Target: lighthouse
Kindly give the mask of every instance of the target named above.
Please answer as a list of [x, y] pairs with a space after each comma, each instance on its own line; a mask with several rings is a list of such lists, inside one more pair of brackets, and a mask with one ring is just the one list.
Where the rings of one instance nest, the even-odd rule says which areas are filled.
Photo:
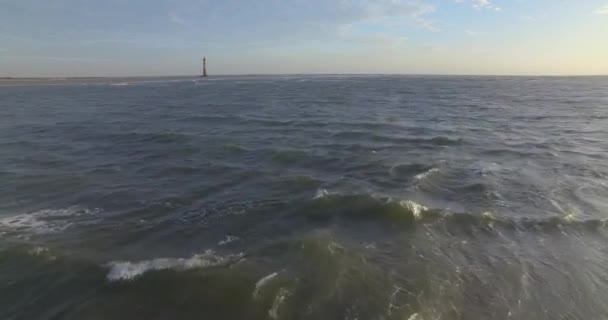
[[206, 77], [208, 76], [207, 74], [206, 61], [206, 57], [204, 57], [203, 60], [203, 73], [202, 77]]

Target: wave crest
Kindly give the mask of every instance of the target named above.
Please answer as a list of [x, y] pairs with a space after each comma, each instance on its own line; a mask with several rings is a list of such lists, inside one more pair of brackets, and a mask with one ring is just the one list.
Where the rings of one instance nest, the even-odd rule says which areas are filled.
[[171, 270], [180, 271], [224, 265], [241, 259], [243, 255], [239, 254], [223, 256], [215, 254], [212, 250], [208, 250], [201, 254], [196, 254], [189, 258], [160, 258], [138, 262], [122, 261], [109, 262], [109, 271], [106, 278], [110, 281], [127, 281], [135, 279], [150, 271]]
[[405, 200], [397, 201], [389, 197], [384, 197], [369, 195], [353, 195], [336, 193], [321, 189], [317, 193], [311, 202], [303, 206], [302, 210], [310, 217], [315, 218], [327, 218], [337, 216], [364, 219], [385, 218], [391, 221], [404, 223], [406, 224], [421, 220], [428, 214], [432, 214], [434, 211], [423, 205], [410, 200]]
[[430, 169], [414, 176], [414, 179], [419, 182], [424, 180], [431, 175], [437, 172], [439, 172], [439, 169], [437, 168], [432, 168]]
[[546, 231], [566, 229], [573, 230], [579, 229], [594, 230], [605, 228], [608, 220], [604, 219], [590, 218], [585, 219], [579, 218], [572, 214], [535, 218], [499, 216], [489, 211], [477, 213], [459, 212], [454, 212], [443, 209], [431, 208], [411, 200], [396, 200], [389, 197], [374, 196], [367, 194], [340, 194], [322, 189], [318, 191], [314, 199], [301, 207], [298, 212], [312, 219], [317, 220], [340, 218], [347, 220], [374, 220], [411, 226], [421, 223], [426, 224], [442, 223], [448, 226], [457, 226], [463, 228], [479, 228], [491, 230], [495, 228]]
[[85, 216], [93, 215], [100, 212], [102, 209], [93, 209], [93, 210], [75, 207], [61, 209], [47, 209], [34, 212], [21, 214], [0, 218], [0, 231], [6, 234], [43, 234], [62, 232], [76, 223], [75, 218]]

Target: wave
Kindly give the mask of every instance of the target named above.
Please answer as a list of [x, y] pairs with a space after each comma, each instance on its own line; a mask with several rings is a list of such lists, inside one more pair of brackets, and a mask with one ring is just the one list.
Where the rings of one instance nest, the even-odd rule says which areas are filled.
[[42, 263], [51, 262], [56, 260], [62, 255], [58, 252], [48, 247], [36, 244], [30, 244], [23, 242], [12, 243], [6, 242], [0, 246], [0, 264], [3, 258], [12, 263], [16, 262], [20, 259], [28, 259], [29, 262]]
[[108, 263], [109, 271], [106, 278], [111, 282], [116, 281], [128, 281], [139, 277], [150, 271], [170, 270], [179, 271], [184, 271], [192, 269], [212, 267], [216, 266], [225, 265], [239, 260], [244, 256], [240, 254], [222, 256], [217, 254], [213, 250], [208, 250], [203, 253], [194, 255], [189, 258], [160, 258], [136, 262], [124, 261], [116, 261]]
[[401, 164], [396, 164], [391, 167], [388, 172], [391, 177], [396, 178], [410, 178], [413, 176], [415, 177], [419, 175], [432, 170], [436, 168], [427, 164], [415, 163], [405, 163], [407, 164], [399, 163]]
[[332, 195], [328, 190], [324, 189], [318, 189], [313, 199], [321, 199], [326, 198]]
[[306, 160], [310, 158], [310, 154], [304, 151], [300, 150], [277, 150], [272, 153], [271, 157], [274, 162], [284, 164], [291, 164], [299, 162]]
[[90, 216], [100, 213], [101, 209], [89, 209], [74, 207], [60, 209], [46, 209], [30, 213], [21, 214], [0, 218], [0, 230], [5, 234], [9, 234], [18, 233], [19, 235], [28, 234], [44, 234], [61, 232], [76, 224], [75, 217]]
[[33, 256], [38, 256], [43, 255], [49, 252], [49, 249], [45, 247], [37, 246], [28, 250], [27, 253]]
[[258, 297], [261, 289], [267, 284], [275, 278], [279, 273], [278, 272], [274, 272], [257, 281], [255, 285], [255, 288], [252, 295], [255, 299], [256, 298]]
[[279, 319], [279, 308], [283, 305], [285, 301], [291, 294], [289, 290], [284, 288], [280, 288], [276, 295], [271, 307], [268, 312], [268, 315], [271, 319], [276, 320], [274, 319]]
[[538, 218], [518, 217], [498, 217], [490, 211], [479, 213], [454, 212], [443, 209], [431, 208], [411, 200], [402, 200], [388, 197], [365, 194], [342, 194], [320, 189], [312, 200], [300, 208], [298, 212], [314, 220], [340, 218], [350, 220], [362, 219], [401, 224], [405, 226], [415, 226], [420, 223], [425, 224], [443, 223], [452, 226], [459, 226], [465, 228], [477, 227], [490, 230], [496, 228], [551, 231], [549, 230], [560, 230], [564, 228], [577, 229], [577, 228], [591, 230], [606, 227], [608, 219], [582, 219], [573, 214]]
[[236, 236], [228, 235], [227, 235], [224, 240], [219, 241], [218, 244], [218, 245], [222, 246], [230, 244], [237, 241], [241, 240], [242, 239]]
[[360, 195], [356, 194], [342, 194], [329, 191], [325, 189], [320, 189], [314, 197], [312, 201], [304, 205], [301, 209], [306, 215], [314, 219], [323, 219], [338, 216], [347, 217], [355, 219], [367, 219], [382, 218], [390, 221], [408, 224], [422, 219], [425, 214], [432, 214], [436, 211], [430, 209], [423, 205], [410, 200], [394, 200], [393, 198], [364, 194]]
[[421, 220], [423, 216], [422, 216], [424, 212], [428, 212], [428, 208], [422, 205], [417, 203], [410, 200], [404, 200], [406, 201], [401, 201], [399, 202], [400, 206], [401, 206], [407, 209], [413, 216], [415, 220]]
[[101, 138], [106, 139], [115, 143], [157, 143], [161, 144], [168, 143], [185, 143], [191, 140], [191, 136], [187, 134], [176, 132], [168, 132], [138, 132], [118, 133], [114, 133], [100, 136]]
[[445, 146], [460, 145], [465, 141], [461, 138], [453, 138], [445, 136], [423, 137], [400, 137], [383, 135], [365, 131], [344, 131], [333, 134], [332, 138], [337, 139], [347, 139], [349, 140], [354, 139], [359, 140], [364, 139], [376, 142], [382, 142], [404, 144], [429, 145], [438, 146]]
[[[248, 250], [246, 261], [239, 255], [219, 255], [211, 250], [188, 258], [161, 258], [136, 262], [112, 262], [104, 266], [68, 257], [52, 262], [38, 258], [22, 260], [22, 265], [35, 264], [54, 271], [41, 276], [41, 280], [56, 279], [76, 285], [93, 279], [96, 293], [84, 304], [85, 314], [95, 314], [103, 310], [105, 315], [135, 314], [140, 309], [151, 315], [172, 313], [174, 318], [188, 318], [195, 314], [209, 314], [218, 319], [241, 319], [330, 318], [343, 319], [344, 315], [358, 313], [361, 319], [428, 319], [433, 312], [445, 312], [452, 308], [464, 309], [463, 305], [445, 303], [459, 298], [491, 293], [492, 288], [479, 285], [479, 280], [505, 270], [503, 260], [494, 261], [492, 266], [482, 263], [486, 252], [465, 260], [453, 260], [443, 254], [445, 250], [457, 257], [462, 249], [464, 253], [476, 252], [484, 248], [453, 245], [456, 239], [446, 238], [444, 242], [431, 241], [416, 248], [393, 238], [373, 250], [362, 250], [360, 240], [352, 241], [341, 233], [326, 229], [318, 229], [291, 237], [280, 237], [260, 250]], [[508, 270], [515, 278], [501, 278], [495, 284], [519, 293], [518, 279], [527, 271], [515, 260]], [[105, 282], [121, 287], [99, 292], [96, 288]], [[499, 220], [490, 213], [485, 213], [480, 216], [488, 221]], [[141, 277], [146, 273], [165, 270], [171, 271], [149, 277]], [[198, 272], [179, 272], [193, 269], [205, 269]], [[181, 313], [183, 306], [192, 313]], [[13, 255], [4, 260], [13, 263]], [[445, 304], [445, 309], [432, 309]], [[31, 277], [21, 280], [24, 285]], [[182, 293], [175, 296], [175, 289]], [[158, 299], [149, 299], [150, 294]]]
[[414, 176], [414, 178], [417, 182], [421, 182], [430, 176], [440, 171], [438, 168], [431, 168], [424, 172], [418, 174]]

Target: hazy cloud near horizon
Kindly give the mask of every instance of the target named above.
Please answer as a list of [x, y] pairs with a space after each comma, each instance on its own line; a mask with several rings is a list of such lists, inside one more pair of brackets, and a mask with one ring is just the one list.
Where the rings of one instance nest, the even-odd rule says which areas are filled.
[[[193, 74], [199, 72], [202, 55], [208, 55], [211, 73], [430, 73], [499, 74], [591, 74], [608, 73], [608, 44], [603, 39], [608, 32], [608, 18], [604, 13], [608, 5], [605, 1], [534, 0], [306, 0], [281, 1], [277, 0], [246, 1], [228, 0], [144, 0], [123, 1], [63, 0], [53, 1], [31, 0], [0, 0], [0, 76], [140, 75]], [[544, 17], [526, 19], [521, 17]]]

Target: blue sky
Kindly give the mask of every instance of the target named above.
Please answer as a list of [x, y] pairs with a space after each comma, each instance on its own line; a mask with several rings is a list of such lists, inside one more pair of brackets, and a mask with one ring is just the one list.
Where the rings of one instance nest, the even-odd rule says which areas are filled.
[[0, 0], [0, 76], [74, 76], [171, 75], [199, 73], [202, 56], [208, 56], [210, 74], [273, 73], [407, 73], [448, 74], [608, 74], [608, 0], [266, 0], [248, 1], [238, 0]]

